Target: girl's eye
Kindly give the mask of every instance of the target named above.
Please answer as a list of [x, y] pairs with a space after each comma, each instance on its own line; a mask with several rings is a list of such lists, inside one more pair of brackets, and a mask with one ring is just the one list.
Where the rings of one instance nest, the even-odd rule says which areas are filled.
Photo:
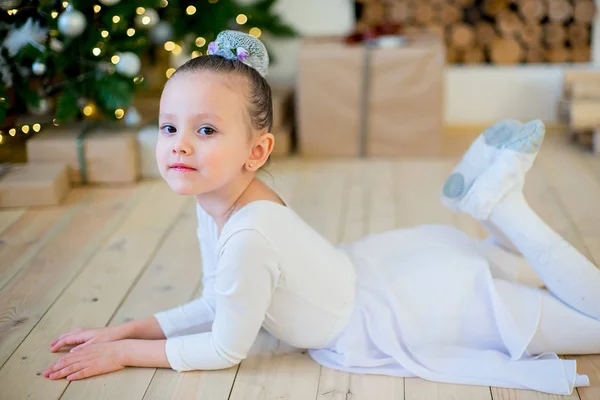
[[167, 133], [171, 134], [176, 132], [176, 128], [174, 126], [170, 125], [164, 125], [161, 129]]
[[209, 136], [214, 134], [215, 132], [216, 131], [212, 128], [208, 127], [202, 127], [201, 129], [200, 127], [200, 132], [202, 135]]

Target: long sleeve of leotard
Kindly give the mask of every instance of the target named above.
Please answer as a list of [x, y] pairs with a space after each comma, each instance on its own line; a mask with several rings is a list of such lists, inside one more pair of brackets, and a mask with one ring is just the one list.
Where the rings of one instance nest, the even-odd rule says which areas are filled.
[[206, 332], [168, 338], [166, 342], [166, 354], [171, 367], [176, 371], [222, 369], [236, 365], [246, 357], [261, 327], [271, 300], [271, 295], [277, 286], [280, 272], [277, 258], [271, 245], [259, 232], [252, 230], [242, 230], [231, 235], [223, 245], [214, 276], [215, 314], [211, 332]]
[[209, 331], [215, 315], [215, 297], [214, 286], [216, 267], [216, 257], [215, 253], [216, 239], [216, 234], [213, 227], [203, 211], [199, 208], [198, 213], [198, 236], [202, 261], [202, 296], [187, 303], [168, 310], [159, 312], [154, 315], [158, 322], [163, 332], [167, 338], [189, 334]]

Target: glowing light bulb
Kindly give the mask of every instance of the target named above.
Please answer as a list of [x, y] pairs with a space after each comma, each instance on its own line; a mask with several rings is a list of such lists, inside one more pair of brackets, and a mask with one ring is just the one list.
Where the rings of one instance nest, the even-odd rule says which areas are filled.
[[21, 129], [25, 134], [29, 133], [30, 127], [27, 125], [23, 125], [21, 128]]
[[171, 68], [167, 69], [166, 73], [166, 77], [169, 78], [172, 76], [175, 71], [175, 68]]
[[246, 23], [248, 19], [246, 15], [242, 14], [239, 14], [236, 18], [236, 22], [240, 25], [242, 25]]
[[120, 108], [119, 108], [115, 110], [115, 115], [117, 119], [121, 119], [124, 115], [124, 110]]
[[101, 35], [104, 39], [105, 38], [109, 36], [109, 32], [105, 30], [104, 29], [101, 33]]
[[115, 15], [112, 19], [113, 23], [118, 23], [120, 21], [120, 17]]
[[9, 131], [9, 134], [14, 137], [16, 134], [16, 130], [15, 128], [11, 128]]
[[93, 48], [92, 52], [95, 56], [99, 56], [101, 53], [101, 49], [97, 47]]
[[205, 45], [206, 43], [206, 39], [202, 37], [197, 37], [195, 41], [196, 46], [201, 47]]
[[186, 12], [188, 15], [192, 15], [196, 13], [196, 7], [195, 7], [191, 5], [186, 8]]
[[134, 28], [129, 28], [127, 31], [127, 35], [130, 37], [134, 35], [136, 31], [135, 30]]
[[99, 5], [94, 5], [94, 12], [96, 13], [100, 12], [101, 8], [101, 6]]
[[254, 27], [250, 29], [249, 32], [250, 35], [256, 37], [254, 38], [259, 38], [261, 36], [262, 32], [259, 28], [255, 27]]
[[170, 51], [172, 51], [175, 47], [175, 43], [171, 41], [166, 41], [164, 45], [165, 50]]
[[39, 132], [41, 129], [41, 125], [38, 123], [37, 123], [32, 126], [32, 127], [35, 132]]
[[91, 104], [84, 107], [83, 112], [86, 116], [89, 116], [93, 114], [94, 110], [93, 106]]
[[57, 18], [58, 14], [58, 12], [54, 11], [52, 11], [51, 14], [52, 18], [55, 19]]
[[143, 7], [137, 7], [136, 12], [139, 16], [140, 15], [144, 14], [145, 10], [145, 8]]
[[111, 58], [111, 62], [116, 65], [120, 60], [120, 57], [117, 55], [113, 55]]

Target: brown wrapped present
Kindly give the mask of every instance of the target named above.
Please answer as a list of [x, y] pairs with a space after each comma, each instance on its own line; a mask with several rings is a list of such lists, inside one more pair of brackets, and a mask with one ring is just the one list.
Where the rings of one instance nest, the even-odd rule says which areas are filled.
[[121, 127], [109, 129], [105, 128], [96, 128], [81, 136], [82, 129], [80, 126], [71, 126], [64, 128], [58, 128], [46, 131], [27, 141], [27, 156], [29, 162], [45, 162], [58, 161], [65, 162], [68, 166], [69, 179], [73, 183], [129, 183], [137, 181], [139, 177], [139, 154], [135, 132]]
[[292, 98], [292, 88], [288, 87], [275, 86], [272, 90], [273, 116], [273, 129], [274, 131], [279, 128], [286, 125], [292, 118], [292, 106], [291, 102]]
[[40, 163], [38, 164], [17, 164], [5, 167], [0, 172], [0, 207], [15, 207], [48, 206], [60, 204], [69, 189], [69, 184], [67, 170], [67, 165], [59, 163]]
[[[299, 54], [297, 92], [298, 141], [300, 154], [308, 156], [415, 156], [440, 154], [443, 128], [444, 73], [445, 53], [443, 44], [434, 34], [404, 37], [381, 37], [380, 45], [366, 44], [350, 45], [344, 44], [343, 38], [327, 38], [307, 39], [302, 43]], [[402, 40], [400, 46], [393, 42]]]

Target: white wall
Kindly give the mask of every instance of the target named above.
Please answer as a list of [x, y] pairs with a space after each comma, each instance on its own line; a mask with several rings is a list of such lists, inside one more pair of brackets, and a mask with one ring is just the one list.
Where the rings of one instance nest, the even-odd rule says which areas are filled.
[[[592, 64], [554, 65], [527, 65], [510, 67], [490, 66], [449, 66], [446, 71], [445, 112], [445, 119], [448, 124], [488, 123], [507, 118], [526, 120], [539, 118], [548, 123], [556, 122], [556, 109], [562, 90], [562, 74], [566, 68], [584, 68], [592, 65], [600, 69], [600, 0], [596, 0], [599, 9], [593, 31], [593, 39]], [[353, 4], [352, 0], [279, 0], [276, 9], [285, 20], [292, 25], [304, 36], [329, 35], [344, 35], [352, 31], [354, 25]], [[264, 37], [265, 42], [277, 60], [270, 70], [270, 80], [275, 83], [284, 84], [295, 84], [296, 58], [299, 39], [285, 40]]]
[[524, 65], [511, 67], [477, 66], [471, 67], [451, 66], [446, 69], [445, 106], [445, 119], [447, 124], [484, 124], [507, 118], [512, 118], [520, 120], [540, 119], [545, 122], [556, 122], [557, 105], [562, 91], [562, 84], [563, 66]]

